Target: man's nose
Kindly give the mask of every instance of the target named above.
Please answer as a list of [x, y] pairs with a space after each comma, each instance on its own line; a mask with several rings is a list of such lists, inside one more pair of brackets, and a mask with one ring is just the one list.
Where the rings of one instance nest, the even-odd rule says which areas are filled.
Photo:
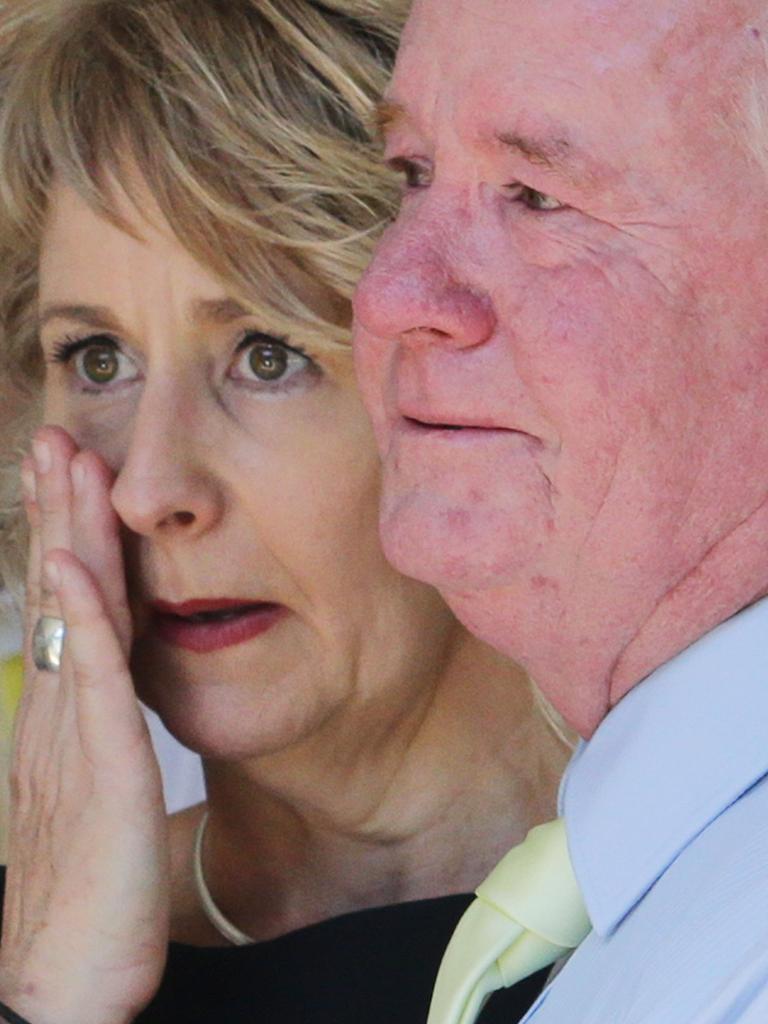
[[210, 529], [220, 520], [224, 501], [220, 483], [212, 467], [201, 453], [195, 439], [200, 437], [202, 424], [191, 422], [190, 410], [183, 407], [183, 401], [173, 401], [166, 395], [144, 393], [134, 424], [127, 449], [112, 490], [112, 504], [121, 519], [133, 533], [156, 538], [194, 539]]
[[445, 241], [435, 242], [426, 223], [406, 229], [397, 223], [381, 243], [378, 251], [359, 284], [354, 302], [356, 323], [367, 333], [377, 338], [399, 340], [410, 347], [437, 345], [459, 349], [481, 345], [490, 338], [496, 326], [496, 318], [490, 298], [480, 289], [473, 286], [461, 269], [461, 262], [450, 258]]

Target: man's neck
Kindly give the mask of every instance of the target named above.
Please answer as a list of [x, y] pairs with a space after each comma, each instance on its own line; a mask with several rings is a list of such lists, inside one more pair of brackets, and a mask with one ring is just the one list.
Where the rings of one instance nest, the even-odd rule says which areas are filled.
[[623, 651], [615, 666], [610, 685], [610, 706], [614, 705], [643, 678], [730, 617], [768, 593], [768, 506], [762, 506], [736, 529], [709, 550], [706, 556], [677, 586], [664, 596], [632, 641]]
[[513, 584], [480, 591], [467, 591], [444, 594], [458, 618], [492, 645], [521, 661], [546, 697], [577, 733], [588, 739], [613, 706], [641, 680], [724, 621], [768, 592], [768, 503], [764, 503], [699, 554], [690, 542], [690, 566], [675, 565], [673, 581], [654, 586], [646, 567], [629, 561], [611, 576], [610, 564], [569, 586], [533, 587], [524, 575]]

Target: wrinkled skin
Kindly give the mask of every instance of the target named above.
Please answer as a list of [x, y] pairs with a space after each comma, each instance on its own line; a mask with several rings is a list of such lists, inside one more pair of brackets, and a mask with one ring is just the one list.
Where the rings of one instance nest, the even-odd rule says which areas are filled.
[[[96, 390], [78, 379], [74, 358], [67, 364], [53, 361], [57, 346], [101, 332], [69, 315], [48, 319], [40, 334], [47, 365], [45, 420], [65, 428], [81, 448], [97, 451], [116, 474], [111, 500], [126, 534], [129, 588], [136, 629], [132, 663], [140, 696], [161, 715], [169, 729], [193, 750], [218, 758], [250, 758], [281, 752], [301, 742], [316, 744], [314, 764], [327, 744], [322, 728], [372, 699], [394, 679], [408, 681], [396, 698], [411, 707], [422, 698], [411, 689], [437, 674], [449, 634], [460, 629], [436, 593], [394, 573], [382, 555], [377, 532], [379, 469], [377, 454], [355, 384], [349, 349], [314, 346], [298, 331], [290, 340], [307, 354], [291, 353], [288, 372], [272, 384], [256, 380], [245, 355], [234, 354], [246, 332], [271, 329], [252, 315], [197, 315], [197, 302], [226, 300], [226, 288], [179, 245], [146, 191], [140, 201], [152, 224], [124, 196], [121, 210], [137, 239], [104, 221], [68, 188], [54, 188], [41, 262], [40, 309], [87, 305], [107, 308], [116, 324], [108, 334], [119, 342], [120, 378]], [[209, 653], [194, 653], [164, 644], [146, 624], [150, 601], [221, 597], [279, 602], [287, 611], [278, 626], [252, 641]]]
[[[33, 459], [25, 460], [23, 471], [26, 508], [31, 534], [26, 595], [25, 691], [16, 726], [12, 781], [14, 802], [0, 952], [0, 999], [26, 1018], [41, 1024], [122, 1024], [133, 1019], [158, 986], [166, 956], [169, 926], [168, 843], [160, 774], [145, 723], [134, 694], [128, 659], [133, 630], [125, 590], [117, 517], [108, 498], [113, 476], [96, 453], [79, 451], [64, 430], [47, 427], [36, 434]], [[68, 632], [60, 672], [36, 671], [31, 654], [31, 633], [40, 614], [66, 619]]]
[[[268, 325], [234, 304], [222, 282], [181, 246], [145, 188], [137, 204], [116, 191], [130, 234], [102, 218], [59, 181], [52, 192], [40, 260], [38, 316], [45, 364], [44, 417], [23, 472], [31, 537], [27, 594], [28, 639], [40, 612], [64, 619], [68, 629], [61, 672], [35, 671], [27, 642], [25, 694], [17, 725], [13, 773], [14, 795], [0, 958], [0, 999], [37, 1024], [124, 1024], [151, 999], [161, 978], [169, 938], [206, 946], [220, 938], [202, 913], [190, 867], [198, 809], [166, 823], [159, 771], [135, 692], [153, 704], [171, 730], [207, 757], [206, 878], [218, 905], [248, 933], [265, 940], [350, 909], [468, 889], [536, 821], [548, 816], [563, 754], [516, 669], [461, 628], [434, 590], [397, 574], [383, 557], [377, 531], [379, 462], [346, 347], [313, 344], [296, 325], [277, 375], [253, 357]], [[221, 597], [279, 602], [284, 613], [272, 630], [218, 649], [194, 650], [166, 643], [153, 622], [151, 601]]]
[[[767, 89], [761, 5], [739, 3], [629, 3], [588, 0], [511, 4], [503, 0], [416, 0], [388, 95], [387, 158], [405, 174], [402, 208], [360, 286], [356, 302], [358, 372], [386, 467], [381, 528], [388, 557], [404, 572], [437, 585], [461, 619], [477, 634], [520, 660], [574, 726], [588, 736], [612, 704], [654, 667], [765, 590], [768, 570], [764, 546], [767, 444], [764, 411], [768, 374], [767, 174], [749, 150], [743, 114], [752, 87]], [[460, 432], [412, 422], [472, 426]]]
[[[357, 393], [348, 350], [330, 351], [317, 372], [295, 357], [290, 389], [279, 380], [267, 388], [247, 377], [248, 362], [232, 353], [252, 318], [197, 323], [188, 314], [200, 299], [226, 300], [222, 285], [186, 252], [164, 224], [154, 227], [124, 198], [123, 208], [136, 237], [104, 221], [72, 191], [58, 184], [52, 193], [40, 264], [41, 343], [46, 361], [45, 426], [36, 436], [34, 450], [47, 449], [50, 467], [26, 461], [27, 509], [32, 535], [27, 592], [28, 633], [41, 612], [63, 618], [69, 627], [62, 673], [35, 672], [27, 650], [25, 697], [19, 718], [14, 763], [14, 809], [0, 961], [0, 998], [37, 1023], [117, 1024], [132, 1019], [155, 993], [165, 961], [170, 919], [169, 842], [159, 771], [133, 685], [162, 713], [169, 726], [199, 750], [242, 762], [314, 741], [318, 786], [325, 785], [321, 757], [337, 757], [339, 748], [321, 734], [324, 723], [364, 701], [365, 690], [391, 688], [392, 715], [419, 704], [412, 690], [437, 675], [450, 634], [461, 629], [434, 591], [398, 576], [384, 560], [377, 536], [378, 459]], [[285, 620], [269, 635], [216, 652], [199, 654], [168, 647], [146, 625], [149, 598], [178, 600], [219, 595], [267, 597], [285, 604]], [[117, 380], [99, 387], [83, 377], [75, 356], [67, 364], [54, 359], [60, 345], [105, 335], [76, 310], [106, 307], [121, 329], [108, 332], [121, 345]], [[44, 566], [53, 561], [65, 574], [60, 592], [46, 581]], [[87, 477], [79, 489], [72, 481], [77, 466]], [[392, 678], [410, 693], [396, 693]]]

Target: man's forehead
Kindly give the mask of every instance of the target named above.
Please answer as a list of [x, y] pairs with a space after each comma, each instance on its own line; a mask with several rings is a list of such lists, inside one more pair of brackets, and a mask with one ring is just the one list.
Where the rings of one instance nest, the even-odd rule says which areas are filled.
[[[643, 0], [642, 4], [634, 0], [495, 0], [413, 0], [406, 36], [413, 24], [430, 32], [437, 28], [472, 24], [483, 25], [493, 31], [512, 24], [524, 25], [530, 21], [551, 27], [548, 35], [555, 35], [558, 25], [577, 22], [611, 35], [614, 28], [620, 37], [630, 27], [643, 34], [643, 27], [661, 34], [681, 28], [702, 26], [713, 30], [745, 20], [758, 19], [765, 8], [762, 0]], [[501, 41], [512, 44], [514, 35]]]
[[741, 47], [768, 23], [763, 0], [620, 0], [533, 0], [523, 3], [506, 0], [415, 0], [395, 70], [393, 92], [396, 96], [404, 79], [412, 96], [415, 87], [429, 104], [429, 95], [442, 86], [443, 91], [454, 89], [494, 90], [500, 79], [514, 79], [517, 72], [549, 72], [554, 79], [559, 74], [565, 85], [619, 71], [667, 75], [676, 61], [716, 48]]
[[[437, 141], [445, 129], [468, 144], [506, 134], [542, 141], [549, 149], [602, 146], [601, 160], [621, 164], [626, 156], [654, 143], [651, 129], [669, 139], [687, 132], [678, 111], [684, 103], [687, 118], [719, 116], [727, 105], [727, 116], [737, 105], [736, 92], [750, 65], [744, 55], [765, 74], [765, 50], [758, 22], [767, 20], [762, 4], [720, 0], [649, 0], [642, 4], [620, 0], [533, 0], [525, 4], [499, 0], [416, 0], [381, 119], [385, 131], [408, 125], [428, 141]], [[722, 96], [720, 81], [728, 83], [728, 97]]]

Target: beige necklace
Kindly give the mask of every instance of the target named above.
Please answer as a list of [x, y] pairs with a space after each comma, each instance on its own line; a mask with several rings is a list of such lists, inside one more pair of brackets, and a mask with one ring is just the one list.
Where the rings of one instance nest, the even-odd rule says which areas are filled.
[[204, 876], [202, 858], [202, 851], [206, 827], [208, 820], [207, 810], [203, 815], [196, 831], [193, 855], [193, 867], [196, 890], [203, 910], [208, 920], [219, 933], [223, 937], [233, 944], [239, 946], [254, 944], [255, 940], [243, 932], [227, 919], [214, 902], [207, 885]]

